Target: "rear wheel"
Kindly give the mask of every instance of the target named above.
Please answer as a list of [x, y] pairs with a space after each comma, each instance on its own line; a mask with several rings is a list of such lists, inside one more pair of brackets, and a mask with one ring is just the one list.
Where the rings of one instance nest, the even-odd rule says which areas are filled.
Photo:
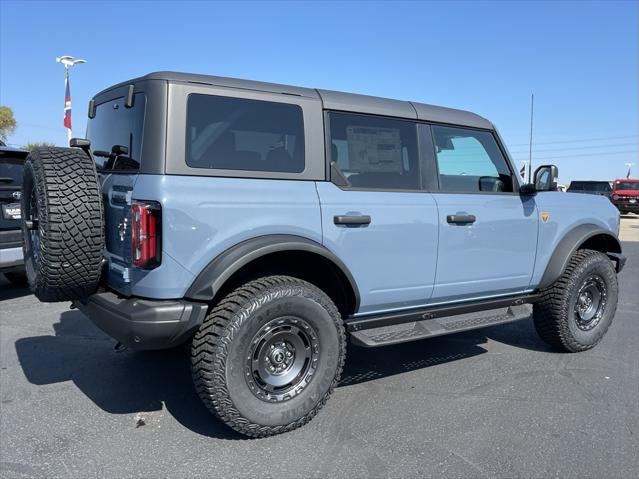
[[580, 250], [575, 253], [561, 277], [548, 289], [543, 293], [542, 300], [534, 305], [534, 325], [541, 338], [549, 345], [568, 352], [577, 352], [592, 348], [601, 340], [612, 322], [616, 310], [618, 298], [618, 286], [616, 273], [611, 261], [605, 254], [592, 250]]
[[101, 271], [102, 253], [104, 246], [104, 224], [100, 188], [94, 162], [84, 151], [72, 148], [38, 148], [30, 153], [24, 165], [22, 202], [25, 268], [32, 291], [41, 301], [50, 302], [80, 299], [91, 295], [97, 288]]
[[254, 437], [262, 437], [290, 431], [311, 420], [328, 399], [339, 379], [344, 364], [346, 345], [343, 325], [336, 307], [324, 292], [307, 282], [287, 276], [271, 276], [249, 282], [226, 296], [209, 314], [193, 339], [192, 348], [192, 367], [194, 382], [199, 395], [205, 404], [218, 418], [240, 433]]

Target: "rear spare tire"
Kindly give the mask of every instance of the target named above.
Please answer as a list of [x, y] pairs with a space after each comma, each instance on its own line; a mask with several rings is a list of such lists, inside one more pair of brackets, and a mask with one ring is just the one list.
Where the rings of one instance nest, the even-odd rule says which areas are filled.
[[24, 166], [22, 205], [22, 223], [25, 266], [31, 289], [40, 301], [51, 302], [84, 299], [96, 291], [100, 277], [104, 243], [104, 225], [101, 192], [95, 165], [89, 155], [80, 149], [50, 147], [34, 149], [28, 156]]

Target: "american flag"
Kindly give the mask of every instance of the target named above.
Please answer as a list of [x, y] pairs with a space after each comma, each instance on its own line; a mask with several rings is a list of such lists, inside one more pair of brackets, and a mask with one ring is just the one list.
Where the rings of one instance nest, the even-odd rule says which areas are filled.
[[525, 179], [526, 168], [526, 164], [524, 164], [520, 170], [519, 172], [522, 179]]
[[63, 122], [65, 127], [70, 130], [72, 128], [71, 117], [71, 101], [69, 79], [68, 72], [67, 70], [65, 77], [65, 97], [64, 114], [64, 118]]

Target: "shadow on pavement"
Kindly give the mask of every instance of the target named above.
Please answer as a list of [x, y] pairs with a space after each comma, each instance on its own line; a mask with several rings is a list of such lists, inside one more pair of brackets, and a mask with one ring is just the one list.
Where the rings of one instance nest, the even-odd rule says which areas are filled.
[[[244, 438], [214, 418], [200, 401], [191, 382], [190, 362], [187, 348], [153, 352], [114, 351], [115, 342], [98, 329], [78, 311], [67, 311], [62, 314], [59, 322], [54, 324], [55, 336], [38, 336], [19, 339], [15, 345], [20, 364], [28, 381], [36, 385], [45, 385], [68, 381], [72, 381], [82, 392], [104, 411], [114, 414], [130, 414], [160, 410], [164, 407], [182, 425], [199, 434], [224, 439], [240, 439]], [[347, 362], [339, 387], [361, 383], [482, 354], [487, 351], [480, 346], [486, 343], [488, 338], [517, 347], [536, 350], [548, 350], [535, 333], [531, 321], [525, 321], [432, 339], [373, 349], [349, 346]]]
[[186, 348], [154, 352], [114, 351], [115, 342], [96, 327], [78, 310], [63, 312], [60, 321], [54, 324], [55, 336], [38, 336], [17, 340], [15, 346], [20, 364], [28, 381], [37, 385], [45, 385], [68, 381], [72, 381], [85, 395], [104, 411], [114, 414], [131, 414], [142, 412], [158, 411], [164, 408], [184, 426], [199, 434], [224, 439], [238, 439], [243, 438], [215, 419], [200, 401], [191, 382], [190, 357]]
[[349, 346], [347, 361], [339, 386], [346, 386], [386, 377], [440, 364], [472, 357], [485, 353], [486, 349], [482, 347], [489, 339], [515, 347], [537, 351], [552, 351], [538, 336], [530, 319], [525, 319], [516, 322], [455, 334], [379, 348], [368, 348]]
[[6, 280], [2, 274], [0, 274], [0, 301], [9, 300], [29, 295], [31, 292], [28, 286], [15, 286], [7, 280]]

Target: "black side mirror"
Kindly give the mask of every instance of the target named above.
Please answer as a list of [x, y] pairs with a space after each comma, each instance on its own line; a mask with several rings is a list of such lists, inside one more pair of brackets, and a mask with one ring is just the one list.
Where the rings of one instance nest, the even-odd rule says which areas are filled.
[[69, 142], [69, 146], [73, 148], [79, 148], [83, 150], [84, 152], [90, 156], [90, 148], [91, 144], [90, 140], [81, 138], [72, 138]]
[[91, 144], [90, 140], [82, 138], [72, 138], [69, 143], [70, 148], [71, 147], [80, 148], [84, 149], [85, 148], [89, 148]]
[[542, 165], [535, 170], [534, 177], [534, 185], [537, 191], [556, 191], [557, 189], [558, 168], [554, 165]]
[[526, 184], [521, 185], [520, 190], [519, 188], [520, 195], [525, 196], [534, 196], [537, 194], [537, 190], [534, 184], [530, 183], [526, 183]]

